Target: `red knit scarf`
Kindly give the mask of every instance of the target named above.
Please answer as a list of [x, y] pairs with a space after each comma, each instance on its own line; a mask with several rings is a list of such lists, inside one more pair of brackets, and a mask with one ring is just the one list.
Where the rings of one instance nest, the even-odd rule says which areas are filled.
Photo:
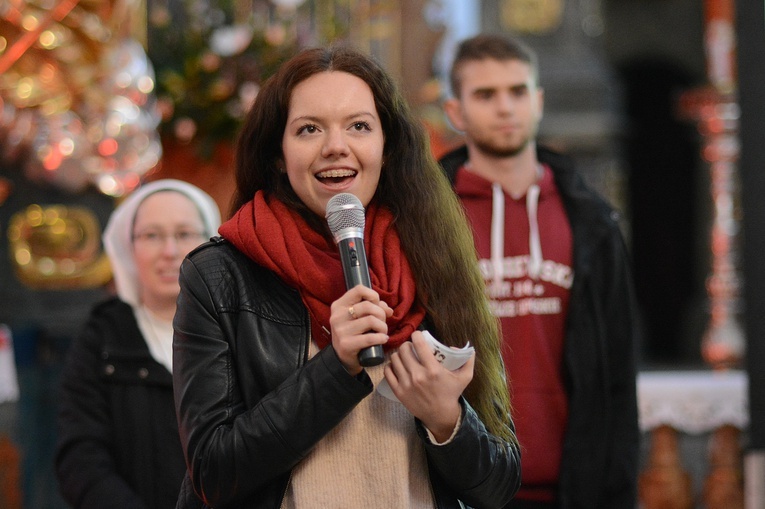
[[[346, 292], [339, 252], [333, 242], [311, 228], [299, 214], [276, 199], [266, 199], [260, 190], [251, 201], [247, 203], [229, 220], [219, 228], [219, 233], [241, 251], [257, 263], [274, 272], [288, 285], [297, 289], [310, 314], [312, 337], [321, 349], [331, 343], [329, 320], [331, 304]], [[395, 312], [387, 321], [390, 339], [385, 348], [395, 348], [408, 339], [424, 317], [425, 311], [416, 298], [415, 281], [408, 262], [401, 249], [400, 242], [390, 211], [371, 204], [366, 209], [364, 244], [367, 255], [372, 287]]]

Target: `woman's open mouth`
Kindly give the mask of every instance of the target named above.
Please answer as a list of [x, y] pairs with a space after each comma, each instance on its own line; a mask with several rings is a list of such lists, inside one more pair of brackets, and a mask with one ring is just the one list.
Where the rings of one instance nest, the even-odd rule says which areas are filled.
[[315, 177], [325, 183], [338, 184], [343, 182], [350, 178], [351, 179], [357, 175], [357, 171], [349, 169], [331, 169], [316, 173]]

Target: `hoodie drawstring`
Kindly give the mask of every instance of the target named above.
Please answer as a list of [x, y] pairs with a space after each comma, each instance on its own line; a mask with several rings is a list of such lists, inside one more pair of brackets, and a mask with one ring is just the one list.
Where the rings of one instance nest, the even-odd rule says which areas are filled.
[[501, 284], [504, 276], [503, 266], [504, 252], [504, 224], [505, 208], [504, 193], [499, 183], [492, 183], [492, 209], [491, 232], [491, 260], [493, 268], [494, 282], [495, 286]]
[[534, 184], [527, 191], [526, 205], [530, 231], [529, 234], [529, 249], [530, 255], [528, 263], [528, 274], [533, 279], [538, 279], [542, 263], [542, 253], [537, 214], [538, 204], [540, 189], [538, 185]]
[[[504, 227], [505, 205], [504, 193], [499, 183], [492, 183], [492, 190], [491, 252], [491, 259], [494, 275], [494, 284], [500, 284], [504, 276], [503, 264], [504, 254]], [[526, 206], [529, 225], [529, 257], [527, 268], [528, 275], [533, 279], [538, 279], [543, 260], [537, 215], [540, 187], [535, 184], [529, 187], [526, 197]]]

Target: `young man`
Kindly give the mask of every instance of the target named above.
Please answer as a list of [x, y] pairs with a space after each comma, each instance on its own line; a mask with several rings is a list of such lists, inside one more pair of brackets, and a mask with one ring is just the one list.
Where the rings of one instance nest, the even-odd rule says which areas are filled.
[[635, 351], [638, 327], [635, 301], [628, 258], [614, 210], [590, 189], [565, 157], [537, 146], [535, 139], [543, 109], [543, 90], [539, 87], [536, 55], [520, 42], [498, 36], [481, 35], [460, 43], [450, 75], [453, 97], [443, 105], [452, 124], [465, 135], [466, 145], [446, 155], [440, 162], [452, 180], [473, 227], [481, 268], [495, 315], [501, 318], [504, 341], [504, 358], [512, 392], [515, 422], [522, 451], [522, 488], [509, 508], [540, 508], [635, 509], [639, 437], [637, 416]]

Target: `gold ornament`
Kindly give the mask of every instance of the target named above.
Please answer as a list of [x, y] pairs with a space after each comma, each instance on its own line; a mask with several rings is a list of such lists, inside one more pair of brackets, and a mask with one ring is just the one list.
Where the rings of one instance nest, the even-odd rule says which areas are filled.
[[111, 278], [111, 269], [108, 259], [101, 249], [101, 233], [97, 219], [89, 209], [79, 207], [30, 205], [26, 210], [17, 213], [11, 218], [8, 231], [12, 261], [16, 274], [22, 283], [34, 288], [43, 289], [62, 289], [96, 287], [107, 283]]
[[564, 0], [503, 0], [501, 4], [501, 20], [504, 27], [511, 31], [533, 34], [541, 34], [550, 32], [557, 28], [561, 23], [564, 6]]
[[129, 192], [138, 184], [140, 177], [156, 165], [161, 155], [161, 146], [157, 129], [160, 120], [154, 96], [155, 81], [153, 69], [140, 42], [126, 36], [122, 25], [137, 7], [136, 0], [25, 0], [0, 9], [0, 159], [13, 161], [31, 181], [42, 180], [76, 194], [91, 185], [107, 195], [119, 196]]

